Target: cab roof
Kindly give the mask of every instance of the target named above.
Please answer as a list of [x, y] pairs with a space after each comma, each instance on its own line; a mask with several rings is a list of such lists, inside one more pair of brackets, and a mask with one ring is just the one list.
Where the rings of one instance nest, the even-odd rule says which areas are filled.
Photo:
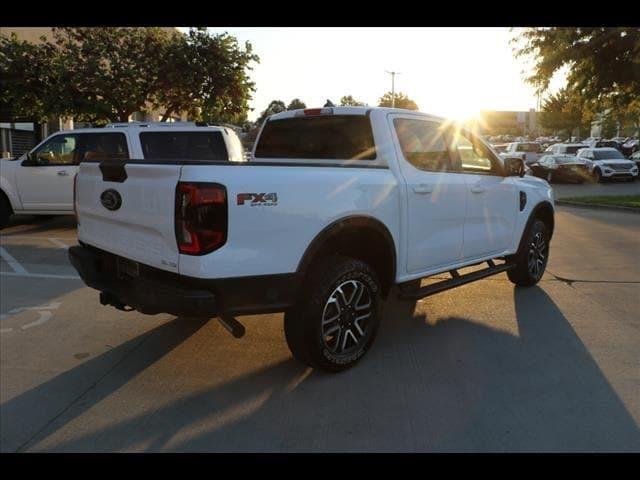
[[374, 114], [378, 115], [391, 114], [409, 114], [418, 115], [430, 119], [438, 121], [446, 121], [447, 119], [433, 115], [411, 110], [396, 108], [364, 106], [334, 106], [332, 107], [321, 107], [300, 109], [284, 111], [270, 116], [268, 120], [278, 120], [297, 117], [321, 115], [367, 115]]

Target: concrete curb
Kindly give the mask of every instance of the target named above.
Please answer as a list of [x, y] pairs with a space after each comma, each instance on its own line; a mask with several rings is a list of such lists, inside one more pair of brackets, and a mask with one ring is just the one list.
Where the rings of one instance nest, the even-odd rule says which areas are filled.
[[609, 210], [622, 211], [631, 213], [640, 214], [640, 209], [638, 208], [622, 206], [618, 206], [601, 204], [585, 203], [573, 201], [561, 200], [555, 200], [555, 204], [561, 206], [568, 206], [575, 207], [592, 209]]

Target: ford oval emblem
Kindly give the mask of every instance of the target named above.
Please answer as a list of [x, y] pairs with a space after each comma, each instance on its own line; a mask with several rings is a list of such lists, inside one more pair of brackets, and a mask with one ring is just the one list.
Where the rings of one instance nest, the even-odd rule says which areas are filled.
[[113, 189], [108, 189], [103, 192], [100, 197], [101, 202], [104, 207], [109, 210], [114, 211], [120, 208], [122, 203], [122, 199], [120, 193]]

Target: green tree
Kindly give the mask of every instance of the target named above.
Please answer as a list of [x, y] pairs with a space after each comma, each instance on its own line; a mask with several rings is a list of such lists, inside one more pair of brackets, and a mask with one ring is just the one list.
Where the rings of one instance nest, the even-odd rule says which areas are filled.
[[252, 52], [248, 42], [243, 50], [229, 34], [210, 35], [203, 29], [191, 29], [187, 36], [154, 27], [95, 27], [87, 28], [65, 27], [53, 29], [53, 42], [45, 40], [40, 46], [18, 41], [16, 37], [0, 39], [1, 104], [10, 104], [17, 115], [36, 115], [41, 118], [49, 116], [74, 116], [77, 120], [93, 122], [126, 121], [133, 112], [162, 107], [166, 108], [165, 119], [174, 113], [186, 111], [194, 118], [203, 117], [208, 120], [245, 119], [254, 85], [247, 77], [251, 62], [260, 60]]
[[[406, 95], [401, 92], [397, 92], [395, 95], [395, 108], [405, 109], [412, 110], [418, 110], [418, 105]], [[390, 92], [386, 92], [379, 100], [379, 107], [392, 107], [394, 95]]]
[[358, 101], [354, 99], [352, 95], [345, 95], [347, 96], [343, 96], [340, 100], [340, 105], [343, 106], [364, 106], [367, 105], [363, 102]]
[[302, 109], [306, 108], [306, 104], [299, 99], [295, 97], [290, 103], [287, 107], [286, 110], [291, 110]]
[[129, 116], [136, 111], [144, 110], [153, 104], [157, 92], [161, 86], [162, 58], [172, 37], [168, 33], [160, 28], [152, 27], [138, 28], [124, 27], [90, 27], [84, 28], [65, 27], [53, 29], [53, 35], [58, 52], [54, 60], [55, 70], [62, 81], [55, 87], [66, 100], [67, 113], [80, 120], [93, 122], [108, 121], [127, 121]]
[[264, 110], [256, 121], [256, 127], [259, 128], [267, 117], [274, 114], [282, 112], [287, 110], [286, 106], [284, 102], [280, 100], [272, 100], [266, 109]]
[[252, 52], [252, 45], [247, 41], [242, 49], [236, 38], [226, 33], [211, 35], [203, 28], [190, 29], [187, 35], [174, 35], [171, 42], [167, 44], [161, 63], [161, 82], [154, 104], [156, 108], [165, 107], [164, 120], [174, 113], [187, 112], [193, 117], [212, 122], [241, 123], [246, 121], [251, 95], [255, 90], [255, 84], [249, 79], [249, 73], [252, 69], [252, 62], [259, 62], [259, 57]]
[[578, 97], [566, 88], [564, 88], [548, 97], [543, 101], [539, 120], [542, 127], [549, 132], [554, 134], [563, 133], [570, 136], [574, 130], [579, 129], [582, 134], [588, 131], [590, 117], [589, 112], [584, 111], [582, 103]]
[[[56, 51], [50, 44], [33, 44], [29, 42], [19, 40], [14, 32], [10, 37], [0, 36], [0, 108], [3, 119], [11, 120], [16, 118], [31, 119], [38, 121], [45, 120], [50, 113], [62, 114], [66, 113], [65, 102], [56, 91], [56, 87], [60, 79], [56, 76], [58, 72], [53, 69], [53, 62]], [[40, 40], [46, 40], [43, 36]]]
[[625, 104], [624, 114], [632, 118], [636, 125], [640, 122], [640, 106], [637, 101], [640, 96], [640, 29], [632, 27], [532, 27], [519, 30], [512, 40], [515, 56], [533, 60], [533, 67], [526, 80], [535, 87], [539, 94], [546, 91], [553, 76], [562, 69], [567, 69], [567, 87], [574, 92], [588, 110], [603, 110]]

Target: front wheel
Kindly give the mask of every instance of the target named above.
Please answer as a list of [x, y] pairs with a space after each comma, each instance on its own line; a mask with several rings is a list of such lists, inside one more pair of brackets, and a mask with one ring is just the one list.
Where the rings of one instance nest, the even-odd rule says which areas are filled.
[[549, 184], [551, 184], [553, 180], [553, 173], [548, 171], [546, 179]]
[[507, 272], [509, 278], [511, 282], [519, 286], [534, 286], [542, 277], [546, 268], [549, 252], [549, 232], [545, 223], [539, 219], [535, 219], [531, 225], [525, 233], [519, 250], [511, 261], [516, 266]]
[[293, 355], [296, 359], [312, 367], [334, 372], [345, 370], [355, 365], [369, 349], [377, 333], [381, 317], [382, 303], [382, 295], [380, 283], [374, 270], [363, 261], [343, 256], [333, 256], [323, 261], [312, 270], [302, 286], [302, 291], [298, 304], [291, 310], [285, 313], [284, 322], [286, 340]]

